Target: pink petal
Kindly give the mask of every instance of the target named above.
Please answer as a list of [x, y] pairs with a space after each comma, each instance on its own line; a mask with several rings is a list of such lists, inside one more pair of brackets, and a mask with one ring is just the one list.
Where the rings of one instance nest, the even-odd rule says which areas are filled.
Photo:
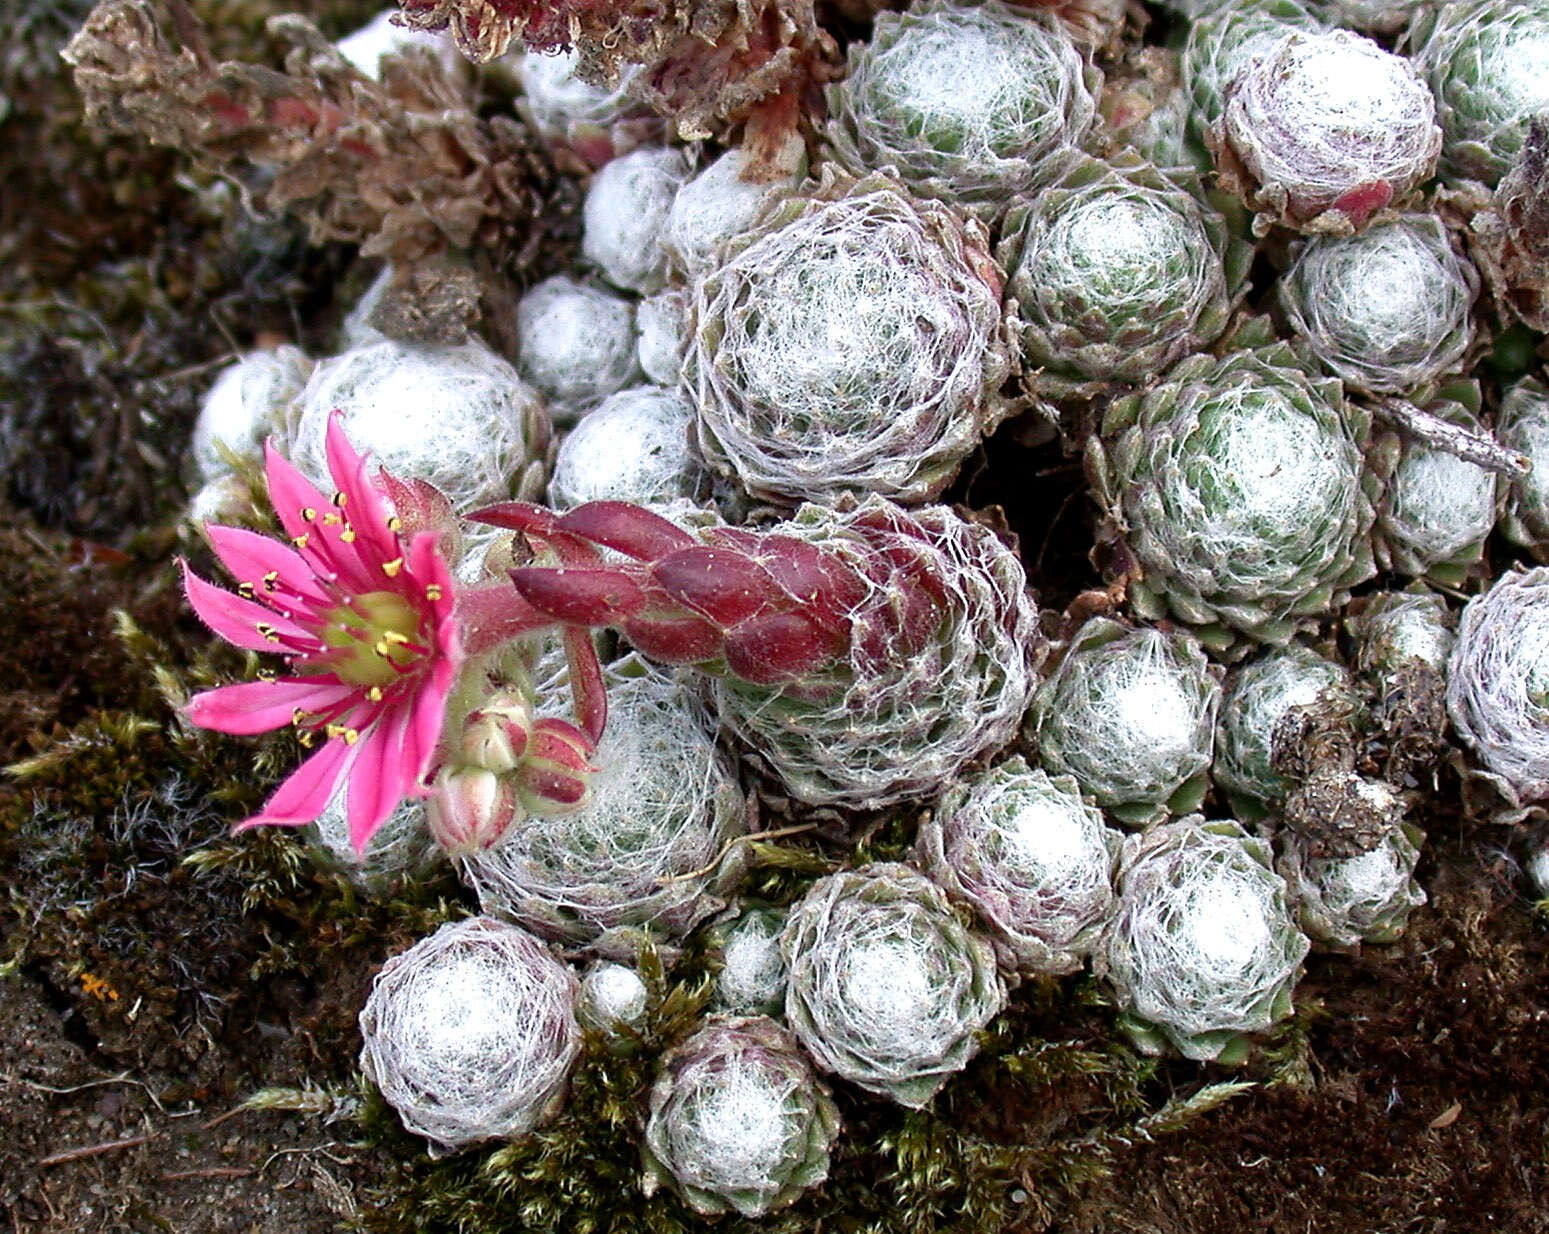
[[263, 825], [300, 826], [312, 821], [326, 808], [339, 781], [354, 760], [357, 746], [351, 746], [341, 739], [331, 739], [304, 762], [280, 785], [260, 813], [238, 824], [234, 830], [240, 831]]
[[400, 552], [398, 538], [389, 523], [393, 511], [382, 494], [367, 476], [365, 459], [349, 442], [342, 425], [343, 413], [336, 409], [330, 414], [325, 436], [325, 448], [330, 474], [343, 499], [342, 510], [357, 536], [357, 543], [363, 563], [379, 565], [396, 558]]
[[226, 569], [240, 582], [249, 584], [257, 596], [283, 610], [291, 600], [302, 600], [315, 606], [326, 607], [334, 604], [334, 599], [323, 587], [301, 556], [292, 549], [271, 538], [243, 529], [212, 524], [206, 526], [205, 532]]
[[380, 571], [367, 569], [356, 546], [342, 538], [345, 527], [339, 511], [286, 459], [266, 443], [266, 466], [271, 502], [286, 532], [311, 570], [324, 579], [336, 579], [348, 589], [359, 592], [377, 589], [380, 584]]
[[455, 675], [455, 666], [449, 662], [441, 662], [434, 667], [413, 698], [406, 719], [408, 733], [405, 739], [402, 756], [410, 774], [416, 782], [414, 795], [420, 795], [417, 782], [425, 777], [432, 765], [445, 719], [446, 703]]
[[414, 772], [403, 765], [403, 746], [409, 730], [408, 717], [401, 709], [382, 718], [360, 741], [355, 762], [350, 772], [347, 814], [350, 838], [358, 856], [363, 858], [369, 841], [416, 780]]
[[217, 635], [245, 650], [310, 654], [322, 649], [311, 631], [265, 606], [221, 589], [200, 578], [183, 562], [185, 594], [197, 615]]
[[292, 723], [296, 710], [313, 713], [329, 711], [357, 696], [360, 690], [331, 676], [299, 677], [276, 681], [255, 681], [219, 687], [196, 695], [187, 704], [186, 713], [191, 721], [200, 727], [237, 735], [250, 735], [274, 730]]

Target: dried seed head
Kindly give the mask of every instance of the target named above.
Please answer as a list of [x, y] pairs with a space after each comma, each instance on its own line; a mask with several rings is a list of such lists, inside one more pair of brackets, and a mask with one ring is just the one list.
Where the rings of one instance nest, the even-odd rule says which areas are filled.
[[1226, 1061], [1245, 1047], [1241, 1034], [1262, 1032], [1291, 1011], [1291, 993], [1310, 943], [1293, 922], [1285, 881], [1272, 871], [1269, 848], [1233, 822], [1207, 823], [1198, 815], [1126, 838], [1121, 854], [1118, 878], [1119, 908], [1095, 955], [1096, 971], [1111, 983], [1128, 1020], [1121, 1023], [1147, 1052], [1159, 1052], [1167, 1042], [1191, 1059]]
[[659, 142], [665, 136], [666, 122], [630, 94], [630, 86], [641, 70], [639, 65], [624, 65], [613, 86], [596, 86], [577, 75], [577, 52], [570, 50], [552, 53], [528, 51], [510, 57], [522, 90], [515, 106], [548, 148], [557, 153], [570, 152], [581, 163], [577, 170], [599, 168], [612, 159], [645, 144]]
[[829, 501], [842, 492], [875, 492], [903, 502], [925, 501], [946, 487], [961, 461], [1008, 410], [996, 394], [1011, 365], [1001, 321], [1001, 283], [982, 228], [933, 203], [915, 203], [890, 182], [876, 175], [855, 183], [828, 177], [812, 197], [785, 201], [715, 272], [695, 284], [694, 331], [683, 375], [700, 411], [700, 446], [712, 468], [739, 479], [755, 496], [789, 505], [804, 498]]
[[522, 376], [546, 396], [556, 422], [565, 425], [637, 379], [635, 313], [631, 300], [609, 290], [577, 282], [564, 274], [544, 280], [523, 294], [517, 306], [517, 364]]
[[1301, 926], [1317, 942], [1337, 947], [1354, 947], [1363, 942], [1390, 943], [1402, 933], [1412, 909], [1426, 903], [1426, 895], [1413, 876], [1425, 835], [1412, 825], [1393, 822], [1373, 848], [1352, 857], [1315, 857], [1308, 842], [1296, 832], [1287, 832], [1283, 838], [1284, 850], [1276, 866], [1295, 895]]
[[1350, 675], [1342, 666], [1306, 648], [1296, 645], [1272, 649], [1228, 672], [1221, 704], [1213, 776], [1231, 797], [1239, 813], [1255, 817], [1285, 800], [1295, 785], [1273, 767], [1275, 733], [1293, 709], [1314, 707], [1324, 695], [1354, 707], [1356, 696]]
[[1005, 990], [997, 974], [991, 945], [961, 925], [940, 889], [917, 871], [885, 862], [819, 879], [791, 910], [781, 944], [789, 972], [785, 1016], [805, 1048], [824, 1069], [911, 1108], [921, 1108], [978, 1051], [977, 1033], [1005, 1006]]
[[643, 1147], [647, 1195], [666, 1182], [696, 1211], [710, 1216], [732, 1210], [754, 1219], [795, 1200], [804, 1190], [825, 1180], [830, 1148], [838, 1130], [838, 1111], [790, 1032], [769, 1018], [758, 1018], [717, 1017], [664, 1056], [651, 1094]]
[[1496, 433], [1501, 445], [1528, 456], [1533, 465], [1528, 475], [1512, 477], [1507, 512], [1502, 528], [1507, 537], [1526, 548], [1540, 561], [1549, 561], [1549, 388], [1536, 378], [1526, 378], [1507, 391], [1502, 401], [1496, 424]]
[[655, 507], [696, 496], [708, 478], [688, 447], [693, 413], [680, 391], [654, 386], [641, 386], [614, 394], [586, 416], [562, 440], [556, 455], [549, 490], [549, 501], [556, 510], [565, 510], [590, 501], [617, 500]]
[[299, 398], [293, 461], [311, 479], [331, 491], [324, 440], [330, 415], [340, 410], [344, 430], [357, 449], [370, 455], [370, 467], [386, 469], [399, 479], [422, 479], [441, 491], [459, 513], [509, 497], [530, 467], [541, 467], [548, 440], [548, 417], [536, 393], [521, 380], [515, 369], [480, 342], [455, 346], [427, 346], [385, 341], [351, 350], [317, 365]]
[[1309, 241], [1278, 287], [1279, 303], [1291, 327], [1326, 367], [1359, 391], [1403, 393], [1458, 368], [1475, 337], [1469, 314], [1479, 286], [1477, 272], [1454, 251], [1441, 224], [1433, 215], [1407, 215], [1357, 236], [1317, 238]]
[[610, 161], [594, 176], [583, 206], [583, 254], [617, 287], [645, 294], [661, 290], [665, 284], [668, 264], [663, 234], [673, 199], [689, 174], [686, 156], [677, 148], [646, 147]]
[[1022, 973], [1067, 973], [1080, 967], [1114, 908], [1112, 876], [1121, 836], [1105, 824], [1101, 812], [1082, 795], [1075, 779], [1030, 769], [1019, 755], [966, 782], [957, 781], [942, 795], [934, 811], [921, 826], [917, 850], [921, 866], [950, 896], [971, 906], [991, 930], [1005, 969]]
[[1507, 572], [1486, 592], [1472, 599], [1464, 610], [1449, 667], [1448, 706], [1455, 728], [1514, 805], [1549, 800], [1549, 568]]
[[1106, 618], [1092, 618], [1078, 632], [1057, 668], [1036, 693], [1024, 730], [1042, 765], [1051, 772], [1073, 776], [1082, 790], [1121, 821], [1139, 825], [1170, 814], [1185, 814], [1197, 808], [1207, 788], [1221, 688], [1221, 670], [1210, 665], [1198, 641], [1187, 633], [1144, 629], [1130, 630]]
[[362, 1069], [412, 1132], [429, 1138], [433, 1156], [481, 1141], [523, 1135], [555, 1110], [581, 1042], [573, 1010], [578, 986], [575, 975], [527, 932], [484, 917], [449, 924], [384, 964], [361, 1013]]
[[1079, 144], [1093, 123], [1101, 75], [1086, 62], [1066, 30], [993, 0], [971, 7], [930, 0], [904, 13], [879, 13], [870, 41], [851, 44], [847, 78], [829, 88], [829, 138], [838, 161], [854, 174], [890, 165], [917, 195], [943, 199], [985, 216], [998, 212], [1012, 195], [1046, 179], [1061, 157]]
[[1549, 4], [1542, 0], [1463, 0], [1428, 7], [1417, 15], [1405, 38], [1416, 64], [1427, 77], [1438, 103], [1438, 113], [1445, 135], [1442, 173], [1453, 180], [1476, 179], [1493, 187], [1509, 169], [1526, 139], [1526, 117], [1549, 112]]
[[[1018, 198], [1007, 214], [997, 256], [1008, 273], [1008, 289], [1016, 305], [1025, 367], [1083, 379], [1135, 381], [1165, 371], [1176, 359], [1213, 341], [1225, 330], [1231, 309], [1244, 291], [1251, 251], [1216, 211], [1134, 157], [1121, 155], [1105, 162], [1080, 155], [1055, 184], [1028, 198]], [[1040, 388], [1060, 386], [1041, 371], [1035, 380]]]
[[1442, 140], [1431, 92], [1407, 61], [1346, 30], [1316, 33], [1292, 32], [1266, 53], [1251, 60], [1229, 85], [1223, 118], [1216, 136], [1223, 173], [1261, 215], [1260, 230], [1276, 221], [1305, 231], [1346, 233], [1365, 228], [1375, 212], [1405, 201], [1434, 171]]
[[609, 958], [629, 961], [642, 934], [677, 940], [725, 903], [721, 897], [741, 872], [740, 856], [732, 842], [748, 829], [746, 806], [730, 762], [716, 749], [708, 719], [677, 680], [659, 672], [609, 681], [609, 722], [593, 760], [598, 769], [590, 807], [562, 818], [529, 818], [515, 823], [498, 845], [465, 858], [461, 869], [488, 914], [518, 922], [548, 938], [586, 947]]

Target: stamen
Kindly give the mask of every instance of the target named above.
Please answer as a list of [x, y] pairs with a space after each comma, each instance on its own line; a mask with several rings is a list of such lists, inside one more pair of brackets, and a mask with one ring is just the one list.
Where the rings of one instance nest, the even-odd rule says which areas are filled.
[[312, 507], [304, 507], [301, 511], [301, 516], [304, 521], [311, 522], [317, 518], [317, 510]]
[[263, 576], [262, 581], [268, 591], [273, 591], [278, 583], [279, 576], [277, 571], [271, 571]]
[[403, 525], [401, 519], [395, 515], [391, 515], [387, 520], [387, 526], [388, 530], [395, 533], [401, 530]]
[[239, 582], [237, 586], [237, 591], [240, 596], [247, 599], [254, 599], [254, 591], [253, 584], [246, 582]]
[[299, 536], [293, 538], [292, 543], [298, 549], [305, 549], [309, 538], [309, 533], [304, 533]]
[[344, 529], [340, 534], [340, 539], [345, 543], [353, 543], [356, 537], [355, 531], [350, 527], [347, 524]]
[[275, 642], [279, 642], [279, 637], [274, 627], [268, 623], [261, 622], [255, 624], [255, 629], [266, 641]]
[[336, 491], [333, 495], [331, 500], [334, 505], [341, 508], [347, 504], [347, 494], [341, 491]]
[[347, 745], [352, 746], [358, 741], [360, 734], [357, 729], [331, 724], [324, 729], [329, 739], [343, 739]]
[[367, 697], [370, 702], [378, 702], [382, 700], [383, 696], [383, 690], [378, 686], [371, 686], [367, 692]]
[[343, 516], [336, 512], [330, 512], [324, 516], [322, 521], [324, 525], [335, 525], [343, 522]]
[[382, 569], [385, 575], [390, 578], [396, 577], [401, 570], [404, 564], [404, 558], [400, 556], [394, 559], [382, 563]]
[[439, 584], [434, 583], [426, 586], [425, 591], [426, 598], [433, 601], [440, 601], [443, 597], [443, 587]]

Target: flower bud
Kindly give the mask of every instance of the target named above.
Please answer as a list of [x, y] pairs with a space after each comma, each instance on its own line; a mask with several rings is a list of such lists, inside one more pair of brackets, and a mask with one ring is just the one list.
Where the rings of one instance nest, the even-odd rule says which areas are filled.
[[519, 798], [529, 812], [549, 816], [568, 813], [584, 808], [590, 802], [592, 781], [598, 769], [589, 761], [595, 747], [593, 742], [569, 721], [549, 718], [540, 720], [533, 725], [530, 751], [514, 774]]
[[522, 699], [507, 695], [496, 695], [489, 704], [469, 713], [461, 740], [462, 761], [468, 766], [497, 773], [513, 771], [527, 755], [534, 727], [530, 709]]
[[438, 844], [451, 855], [469, 854], [489, 847], [503, 837], [515, 821], [524, 815], [512, 777], [474, 766], [454, 767], [441, 768], [436, 778], [434, 791], [427, 808], [427, 826]]

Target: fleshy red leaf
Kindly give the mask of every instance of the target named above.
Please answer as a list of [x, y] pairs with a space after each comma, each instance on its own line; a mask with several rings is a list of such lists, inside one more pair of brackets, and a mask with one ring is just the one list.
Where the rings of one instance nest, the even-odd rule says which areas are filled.
[[538, 610], [565, 624], [584, 626], [616, 625], [645, 604], [645, 595], [638, 583], [620, 570], [558, 567], [522, 567], [509, 572], [518, 593]]
[[743, 622], [726, 634], [724, 655], [728, 669], [738, 677], [756, 684], [773, 685], [809, 675], [831, 663], [842, 648], [831, 635], [821, 630], [808, 619], [800, 615], [787, 613], [758, 616]]

